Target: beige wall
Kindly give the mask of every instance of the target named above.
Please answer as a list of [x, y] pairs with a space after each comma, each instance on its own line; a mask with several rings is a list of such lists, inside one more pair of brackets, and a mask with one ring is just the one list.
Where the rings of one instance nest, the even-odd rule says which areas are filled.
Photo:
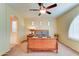
[[69, 27], [71, 23], [78, 14], [79, 16], [79, 5], [77, 6], [71, 10], [66, 13], [62, 15], [57, 18], [57, 25], [58, 33], [60, 37], [60, 41], [70, 47], [78, 52], [79, 52], [79, 41], [70, 40], [68, 36]]
[[[56, 29], [56, 20], [50, 17], [51, 18], [47, 17], [49, 18], [45, 17], [46, 18], [41, 17], [43, 18], [39, 17], [26, 17], [24, 23], [25, 23], [26, 33], [27, 35], [28, 33], [28, 31], [31, 26], [32, 28], [32, 20], [34, 23], [34, 27], [35, 25], [36, 29], [45, 29], [49, 30], [49, 35], [50, 35], [54, 36], [52, 35], [57, 32]], [[50, 25], [48, 27], [48, 22], [50, 22]], [[41, 21], [41, 26], [40, 24]]]

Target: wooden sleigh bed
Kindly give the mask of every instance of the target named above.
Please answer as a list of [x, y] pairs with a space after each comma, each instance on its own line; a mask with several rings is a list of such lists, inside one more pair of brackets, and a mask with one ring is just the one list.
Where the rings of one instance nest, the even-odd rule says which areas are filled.
[[28, 51], [26, 52], [37, 51], [56, 51], [54, 52], [58, 53], [58, 40], [51, 38], [52, 39], [46, 38], [29, 38], [28, 41]]
[[[27, 40], [28, 44], [27, 47], [27, 51], [28, 53], [32, 51], [50, 51], [58, 53], [58, 41], [57, 37], [55, 38], [53, 38], [49, 37], [51, 38], [45, 37], [31, 37], [27, 36]], [[36, 31], [38, 32], [39, 31], [35, 30]], [[43, 29], [43, 31], [44, 31], [44, 30]], [[42, 36], [43, 36], [43, 35], [42, 34]]]

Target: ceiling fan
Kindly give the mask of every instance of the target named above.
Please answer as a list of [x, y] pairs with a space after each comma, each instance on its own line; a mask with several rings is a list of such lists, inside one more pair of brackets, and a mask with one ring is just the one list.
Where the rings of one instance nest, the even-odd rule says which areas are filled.
[[37, 15], [40, 16], [42, 14], [48, 13], [46, 14], [50, 14], [52, 13], [48, 11], [48, 10], [57, 6], [57, 4], [56, 3], [51, 5], [47, 7], [44, 6], [43, 3], [38, 3], [39, 9], [28, 9], [31, 11], [39, 11], [41, 12]]

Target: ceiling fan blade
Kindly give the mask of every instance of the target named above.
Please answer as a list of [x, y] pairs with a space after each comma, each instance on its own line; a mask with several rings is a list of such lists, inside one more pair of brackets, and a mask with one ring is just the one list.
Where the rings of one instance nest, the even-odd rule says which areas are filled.
[[43, 3], [38, 3], [38, 4], [40, 7], [43, 6]]
[[40, 16], [42, 14], [40, 13], [37, 15]]
[[47, 14], [51, 14], [51, 12], [47, 11], [46, 12]]
[[56, 2], [55, 4], [49, 6], [45, 9], [50, 9], [57, 6]]
[[38, 3], [38, 4], [41, 10], [41, 7], [45, 8], [46, 7], [42, 4], [44, 3]]
[[39, 11], [39, 9], [28, 9], [31, 11]]

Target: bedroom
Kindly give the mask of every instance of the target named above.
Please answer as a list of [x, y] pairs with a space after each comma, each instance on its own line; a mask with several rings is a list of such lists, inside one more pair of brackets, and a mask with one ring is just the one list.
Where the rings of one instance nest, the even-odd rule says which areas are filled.
[[[0, 34], [2, 37], [1, 38], [3, 38], [4, 40], [1, 40], [0, 45], [2, 48], [0, 48], [0, 51], [1, 51], [0, 54], [2, 55], [2, 54], [5, 54], [5, 52], [6, 52], [11, 49], [12, 47], [14, 47], [16, 44], [18, 44], [23, 41], [27, 38], [27, 35], [30, 33], [29, 29], [35, 29], [35, 30], [48, 30], [49, 34], [50, 37], [54, 37], [54, 34], [58, 34], [59, 35], [59, 40], [61, 42], [62, 45], [66, 45], [66, 46], [71, 48], [71, 50], [75, 50], [77, 53], [75, 53], [74, 52], [73, 53], [71, 52], [69, 53], [69, 55], [79, 55], [79, 54], [77, 54], [79, 52], [79, 47], [78, 46], [79, 46], [79, 41], [76, 41], [76, 40], [72, 40], [68, 37], [68, 31], [69, 31], [70, 24], [72, 22], [72, 20], [74, 20], [77, 15], [79, 14], [79, 4], [75, 4], [75, 3], [72, 4], [72, 3], [67, 3], [66, 4], [64, 3], [64, 4], [63, 3], [57, 3], [57, 7], [53, 8], [54, 9], [48, 10], [51, 11], [52, 13], [51, 15], [48, 15], [48, 14], [43, 14], [41, 16], [38, 16], [39, 13], [39, 11], [33, 12], [33, 11], [29, 11], [29, 9], [31, 9], [31, 8], [40, 8], [38, 7], [38, 4], [32, 4], [31, 3], [29, 4], [28, 2], [27, 4], [23, 4], [23, 3], [22, 4], [17, 4], [17, 3], [13, 4], [10, 3], [10, 4], [0, 4], [0, 8], [1, 10], [0, 10], [0, 14], [2, 11], [3, 13], [0, 15], [3, 17], [2, 19], [4, 19], [4, 20], [1, 20], [1, 22], [5, 22], [5, 24], [4, 23], [0, 23], [1, 24], [1, 27], [2, 27], [1, 32]], [[66, 52], [64, 50], [60, 52], [60, 50], [58, 51], [58, 54], [54, 54], [53, 52], [48, 53], [46, 52], [46, 54], [45, 54], [45, 52], [42, 52], [39, 54], [39, 52], [34, 53], [34, 55], [68, 55], [68, 53], [66, 53], [67, 51]], [[17, 33], [11, 33], [11, 31], [16, 32], [16, 30], [15, 29], [11, 30], [11, 27], [13, 27], [10, 25], [11, 23], [10, 21], [11, 19], [14, 19], [15, 22], [17, 20], [18, 23], [17, 23], [18, 26], [17, 26]], [[26, 52], [26, 46], [22, 46], [24, 50]], [[45, 6], [51, 5], [50, 3], [49, 4], [44, 4]], [[33, 55], [33, 53], [31, 53], [26, 55]], [[16, 39], [14, 40], [14, 37], [18, 38], [18, 40]], [[15, 26], [13, 24], [14, 28], [16, 28], [16, 26]], [[64, 49], [62, 46], [61, 49]], [[3, 30], [3, 28], [6, 28]], [[2, 43], [5, 42], [5, 44]], [[17, 24], [14, 22], [15, 24]], [[5, 41], [5, 39], [7, 40]], [[21, 46], [20, 44], [19, 46]], [[64, 53], [62, 53], [64, 51]], [[67, 48], [64, 48], [67, 49]], [[16, 50], [16, 49], [13, 49]], [[70, 50], [68, 51], [69, 52]], [[70, 8], [70, 7], [72, 7]], [[8, 29], [6, 30], [6, 29]], [[45, 33], [47, 33], [45, 32]], [[16, 42], [16, 41], [18, 41]], [[4, 45], [2, 46], [2, 45]], [[6, 13], [6, 14], [5, 14]], [[4, 15], [4, 16], [3, 15]], [[6, 20], [7, 19], [7, 20]], [[5, 21], [6, 21], [6, 22]], [[3, 24], [4, 24], [4, 25]], [[6, 24], [7, 24], [7, 25]], [[3, 33], [3, 34], [2, 34]], [[2, 34], [2, 35], [1, 35]], [[7, 38], [7, 39], [6, 38]], [[16, 55], [16, 54], [15, 54]], [[20, 55], [21, 55], [21, 54]]]

